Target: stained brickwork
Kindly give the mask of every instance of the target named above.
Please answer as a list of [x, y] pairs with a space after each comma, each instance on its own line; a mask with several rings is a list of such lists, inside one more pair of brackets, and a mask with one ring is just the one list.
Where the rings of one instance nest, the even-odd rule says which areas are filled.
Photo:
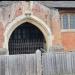
[[12, 20], [13, 22], [15, 18], [16, 20], [16, 17], [18, 17], [22, 15], [25, 15], [26, 11], [30, 10], [32, 12], [32, 16], [33, 15], [37, 17], [43, 21], [49, 28], [51, 30], [52, 34], [54, 37], [53, 42], [52, 40], [52, 45], [57, 45], [55, 44], [63, 45], [65, 49], [66, 50], [70, 49], [74, 49], [75, 47], [75, 41], [74, 43], [75, 39], [75, 33], [70, 32], [70, 33], [61, 32], [60, 25], [60, 17], [59, 13], [57, 9], [49, 8], [35, 1], [34, 1], [31, 9], [28, 9], [31, 7], [29, 3], [26, 1], [19, 1], [17, 2], [15, 4], [15, 2], [9, 6], [5, 7], [0, 7], [0, 48], [4, 47], [3, 46], [4, 40], [4, 32], [6, 31], [6, 27], [8, 27], [11, 22], [12, 24]]

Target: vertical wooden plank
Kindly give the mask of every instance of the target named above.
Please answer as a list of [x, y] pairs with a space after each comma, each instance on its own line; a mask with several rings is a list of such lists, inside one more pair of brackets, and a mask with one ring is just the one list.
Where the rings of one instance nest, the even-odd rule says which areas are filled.
[[43, 72], [45, 72], [42, 74], [46, 75], [44, 74], [48, 75], [48, 67], [50, 67], [48, 63], [48, 58], [47, 57], [48, 53], [43, 55], [44, 59], [43, 61], [44, 63], [43, 69], [44, 68]]
[[62, 53], [57, 52], [56, 55], [56, 61], [57, 73], [59, 75], [59, 74], [63, 74], [63, 68], [62, 57]]
[[73, 68], [74, 64], [73, 61], [74, 63], [73, 59], [74, 61], [73, 55], [73, 51], [71, 54], [71, 63], [72, 67], [71, 65], [72, 69], [72, 75], [74, 74], [74, 66]]
[[63, 73], [66, 74], [67, 74], [67, 62], [66, 53], [64, 51], [63, 56], [63, 57], [62, 61], [63, 65], [62, 69], [63, 67]]
[[0, 57], [0, 75], [1, 75], [1, 55]]
[[52, 65], [53, 71], [52, 75], [56, 75], [57, 74], [56, 63], [55, 56], [55, 52], [53, 52], [52, 55]]
[[58, 53], [56, 53], [56, 60], [57, 72], [58, 75], [60, 74], [60, 58], [58, 57], [60, 57]]
[[47, 64], [46, 67], [47, 65], [46, 70], [47, 68], [46, 73], [48, 75], [52, 75], [52, 69], [53, 71], [52, 64], [52, 53], [47, 53], [46, 59], [46, 63], [44, 64]]
[[37, 64], [36, 59], [37, 61], [36, 57], [36, 53], [34, 56], [34, 66], [33, 64], [34, 70], [34, 74], [32, 75], [37, 75]]
[[34, 60], [34, 54], [30, 54], [30, 75], [34, 75], [34, 66], [33, 68], [34, 62], [33, 64]]
[[5, 75], [9, 75], [9, 71], [8, 64], [8, 57], [10, 56], [5, 56], [5, 60], [4, 58], [5, 62]]
[[72, 73], [71, 62], [71, 53], [69, 51], [67, 54], [67, 74], [71, 74]]
[[21, 69], [22, 63], [21, 58], [22, 60], [22, 54], [21, 56], [19, 55], [15, 56], [17, 57], [14, 61], [14, 65], [16, 69], [15, 69], [17, 73], [16, 75], [21, 75]]
[[74, 68], [75, 64], [75, 52], [72, 52], [72, 74], [75, 74], [75, 66]]
[[45, 69], [46, 67], [46, 63], [45, 65], [46, 61], [46, 53], [43, 53], [42, 56], [42, 66], [43, 72], [42, 70], [43, 74], [43, 75], [47, 75], [46, 72], [47, 69]]
[[22, 64], [21, 62], [22, 66], [21, 69], [22, 67], [22, 74], [20, 75], [26, 75], [26, 55], [22, 55]]
[[5, 63], [4, 56], [1, 56], [1, 75], [5, 75]]
[[16, 58], [14, 54], [14, 56], [12, 55], [10, 56], [9, 57], [9, 62], [8, 60], [9, 64], [9, 69], [10, 75], [17, 75], [16, 67], [15, 60], [17, 59], [17, 55]]
[[29, 75], [30, 68], [29, 67], [29, 59], [30, 61], [29, 55], [26, 54], [26, 65], [25, 63], [26, 67], [26, 75]]
[[36, 57], [37, 61], [36, 59], [37, 63], [37, 75], [42, 75], [42, 71], [41, 64], [41, 52], [42, 51], [38, 50], [36, 52]]
[[16, 74], [21, 75], [25, 75], [26, 70], [25, 72], [25, 65], [26, 67], [25, 62], [25, 58], [26, 60], [25, 55], [18, 55], [18, 57], [16, 58], [18, 58], [16, 62], [17, 64], [16, 63], [17, 67], [17, 71], [18, 73]]
[[[53, 71], [52, 69], [52, 75], [56, 75], [57, 74], [57, 70], [56, 63], [55, 52], [52, 53], [51, 51], [52, 57], [52, 67]], [[50, 53], [49, 56], [50, 58]]]

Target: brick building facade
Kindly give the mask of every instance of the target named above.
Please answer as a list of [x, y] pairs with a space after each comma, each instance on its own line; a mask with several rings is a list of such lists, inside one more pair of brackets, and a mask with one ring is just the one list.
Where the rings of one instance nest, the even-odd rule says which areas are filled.
[[[48, 51], [50, 47], [56, 45], [62, 46], [64, 47], [64, 51], [71, 51], [75, 49], [75, 33], [74, 26], [71, 29], [67, 27], [67, 24], [69, 24], [68, 22], [66, 25], [67, 20], [64, 21], [63, 14], [65, 14], [66, 13], [75, 15], [75, 10], [74, 12], [75, 8], [75, 2], [71, 1], [73, 4], [71, 5], [69, 1], [66, 1], [64, 5], [63, 2], [65, 1], [56, 1], [58, 2], [54, 1], [47, 1], [46, 3], [42, 1], [38, 2], [40, 1], [16, 1], [18, 2], [14, 1], [12, 1], [8, 2], [6, 3], [8, 4], [0, 5], [0, 48], [6, 48], [8, 51], [9, 54], [9, 43], [8, 45], [10, 37], [11, 36], [13, 31], [20, 25], [23, 23], [27, 22], [32, 24], [36, 26], [43, 34], [46, 41], [46, 48]], [[68, 16], [68, 21], [70, 21], [69, 17]], [[69, 26], [71, 27], [73, 25]], [[72, 24], [74, 25], [73, 23]]]

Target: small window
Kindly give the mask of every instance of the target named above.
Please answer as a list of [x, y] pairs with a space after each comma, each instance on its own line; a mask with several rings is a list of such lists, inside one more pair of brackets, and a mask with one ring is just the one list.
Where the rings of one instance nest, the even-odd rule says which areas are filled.
[[63, 29], [68, 29], [68, 17], [69, 16], [65, 15], [63, 17]]
[[73, 13], [74, 14], [70, 13], [68, 13], [61, 15], [61, 16], [60, 20], [61, 18], [61, 29], [75, 29], [75, 14]]
[[70, 29], [75, 29], [75, 15], [70, 15]]

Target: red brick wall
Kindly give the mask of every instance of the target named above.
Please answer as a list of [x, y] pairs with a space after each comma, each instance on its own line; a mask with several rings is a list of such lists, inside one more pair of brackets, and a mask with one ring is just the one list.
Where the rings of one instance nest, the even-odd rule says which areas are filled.
[[64, 32], [60, 33], [62, 34], [62, 43], [64, 47], [65, 51], [71, 51], [75, 50], [75, 32]]
[[16, 8], [16, 14], [15, 12], [16, 17], [22, 15], [22, 9], [23, 8], [20, 7]]
[[40, 4], [36, 3], [34, 3], [32, 7], [32, 9], [33, 15], [34, 15], [43, 20], [46, 24], [50, 26], [50, 13], [48, 8]]
[[[17, 4], [16, 5], [14, 13], [15, 11], [15, 17], [17, 17], [21, 15], [22, 15], [23, 11], [23, 6], [21, 2], [20, 2]], [[25, 5], [27, 5], [26, 2]]]
[[61, 34], [60, 30], [61, 32], [60, 25], [59, 13], [56, 12], [59, 12], [54, 10], [55, 12], [53, 15], [51, 23], [52, 31], [53, 37], [54, 35], [53, 45], [59, 44], [59, 45], [63, 44], [61, 42]]

